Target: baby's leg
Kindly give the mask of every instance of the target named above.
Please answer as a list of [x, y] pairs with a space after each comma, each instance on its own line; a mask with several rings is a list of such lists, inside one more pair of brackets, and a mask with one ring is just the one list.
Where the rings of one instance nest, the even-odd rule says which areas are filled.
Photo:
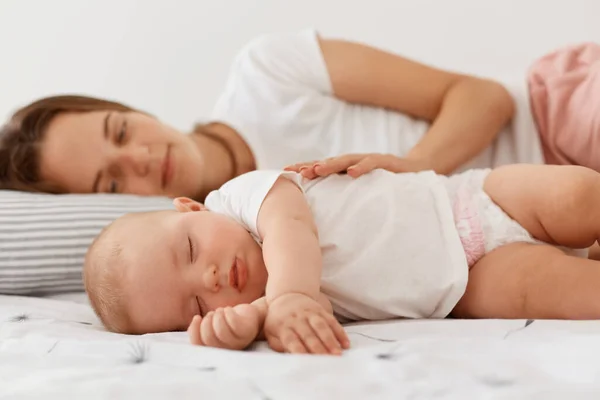
[[600, 319], [600, 262], [567, 255], [552, 246], [521, 243], [515, 243], [500, 247], [486, 255], [471, 268], [466, 292], [452, 312], [453, 317], [464, 318], [540, 319]]
[[575, 166], [552, 166], [514, 165], [499, 168], [491, 172], [484, 183], [484, 190], [504, 211], [519, 223], [536, 238], [548, 243], [575, 248], [585, 248], [593, 245], [600, 236], [600, 174], [587, 168]]

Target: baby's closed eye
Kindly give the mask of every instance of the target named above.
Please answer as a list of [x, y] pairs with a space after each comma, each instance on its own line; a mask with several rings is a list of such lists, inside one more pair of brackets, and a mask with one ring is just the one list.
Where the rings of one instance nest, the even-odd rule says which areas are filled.
[[196, 249], [191, 237], [188, 236], [189, 250], [189, 255], [190, 263], [192, 263], [193, 264], [195, 259], [196, 253]]

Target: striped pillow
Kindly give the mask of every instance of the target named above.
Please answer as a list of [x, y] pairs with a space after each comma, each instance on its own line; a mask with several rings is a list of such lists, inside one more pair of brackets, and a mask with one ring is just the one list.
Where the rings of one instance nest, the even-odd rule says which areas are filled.
[[129, 195], [97, 194], [78, 195], [72, 194], [58, 195], [31, 193], [12, 191], [0, 191], [0, 294], [31, 295], [49, 295], [83, 290], [81, 275], [84, 256], [94, 237], [109, 223], [125, 213], [160, 210], [173, 208], [171, 200], [165, 197], [146, 197]]

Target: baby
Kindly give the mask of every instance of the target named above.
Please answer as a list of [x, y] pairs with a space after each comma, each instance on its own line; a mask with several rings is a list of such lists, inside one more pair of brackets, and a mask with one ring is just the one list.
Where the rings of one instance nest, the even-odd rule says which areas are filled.
[[339, 321], [374, 320], [397, 318], [513, 318], [592, 319], [600, 317], [600, 263], [587, 258], [588, 250], [600, 236], [600, 174], [582, 167], [514, 165], [491, 170], [473, 170], [450, 177], [427, 172], [396, 174], [379, 169], [355, 179], [345, 174], [310, 180], [290, 171], [254, 171], [233, 179], [207, 197], [204, 205], [183, 197], [173, 200], [176, 210], [124, 216], [105, 229], [90, 247], [85, 261], [84, 280], [92, 306], [107, 328], [113, 331], [137, 334], [188, 329], [191, 343], [240, 350], [263, 336], [276, 351], [338, 354], [350, 344]]

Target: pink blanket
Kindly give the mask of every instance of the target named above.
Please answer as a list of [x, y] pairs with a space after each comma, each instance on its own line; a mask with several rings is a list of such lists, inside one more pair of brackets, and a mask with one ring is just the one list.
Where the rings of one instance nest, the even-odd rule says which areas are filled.
[[546, 162], [550, 164], [574, 164], [586, 166], [600, 171], [600, 44], [586, 43], [561, 49], [545, 56], [534, 63], [530, 70], [528, 79], [532, 109], [540, 135]]

